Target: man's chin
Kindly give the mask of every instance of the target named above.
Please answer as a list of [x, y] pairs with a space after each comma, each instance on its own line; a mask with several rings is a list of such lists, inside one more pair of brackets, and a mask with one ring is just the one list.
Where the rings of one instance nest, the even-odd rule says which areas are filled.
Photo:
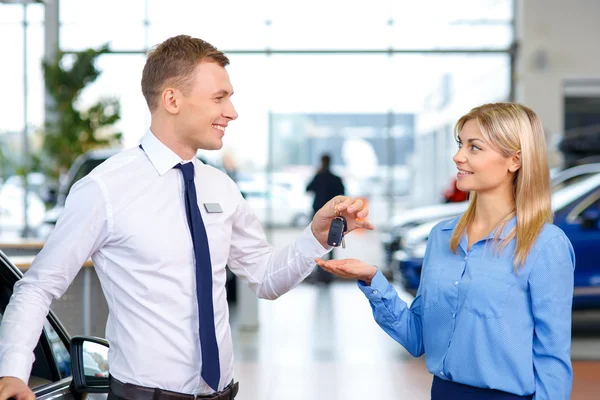
[[200, 144], [199, 150], [210, 150], [208, 151], [214, 150], [218, 150], [222, 149], [223, 145], [223, 142], [221, 141], [214, 141], [216, 142], [208, 143], [204, 143]]

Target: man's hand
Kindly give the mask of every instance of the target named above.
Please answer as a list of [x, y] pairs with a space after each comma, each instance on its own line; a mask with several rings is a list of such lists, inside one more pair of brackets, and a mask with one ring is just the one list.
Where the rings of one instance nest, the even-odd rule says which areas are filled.
[[359, 199], [354, 199], [344, 196], [336, 196], [324, 205], [315, 215], [313, 219], [311, 228], [314, 236], [320, 242], [323, 247], [328, 248], [327, 239], [331, 222], [337, 215], [341, 215], [346, 219], [348, 227], [348, 233], [357, 228], [362, 228], [370, 230], [374, 229], [373, 225], [365, 219], [369, 212], [367, 206]]
[[2, 377], [0, 380], [0, 400], [6, 400], [10, 398], [13, 398], [17, 400], [35, 400], [36, 398], [33, 392], [29, 388], [25, 382], [18, 378], [14, 377]]

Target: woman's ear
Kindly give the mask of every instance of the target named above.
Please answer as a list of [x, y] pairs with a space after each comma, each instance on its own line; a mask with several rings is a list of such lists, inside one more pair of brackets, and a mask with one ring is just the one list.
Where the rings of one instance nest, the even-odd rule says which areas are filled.
[[515, 172], [519, 170], [521, 166], [521, 152], [519, 149], [511, 158], [509, 167], [509, 171], [514, 173]]

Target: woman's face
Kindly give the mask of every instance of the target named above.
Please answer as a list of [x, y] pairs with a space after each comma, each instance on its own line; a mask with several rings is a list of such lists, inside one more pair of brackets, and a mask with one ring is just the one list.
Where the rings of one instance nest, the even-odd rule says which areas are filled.
[[515, 157], [506, 157], [498, 151], [486, 141], [481, 133], [476, 120], [472, 119], [465, 123], [458, 136], [458, 142], [459, 148], [453, 159], [458, 169], [457, 178], [457, 186], [460, 191], [472, 191], [480, 193], [492, 192], [503, 189], [512, 184], [514, 173], [519, 167], [515, 163]]

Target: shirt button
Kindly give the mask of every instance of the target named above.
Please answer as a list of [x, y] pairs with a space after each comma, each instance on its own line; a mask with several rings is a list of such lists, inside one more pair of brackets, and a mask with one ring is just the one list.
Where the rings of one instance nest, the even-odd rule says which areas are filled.
[[378, 290], [374, 290], [373, 289], [372, 294], [378, 294]]
[[468, 256], [465, 256], [464, 260], [466, 261], [468, 258]]
[[456, 313], [453, 313], [452, 317], [453, 316], [454, 319], [456, 317]]
[[456, 287], [459, 283], [459, 281], [455, 281], [454, 284]]
[[445, 375], [443, 371], [440, 372], [440, 373], [443, 377]]

